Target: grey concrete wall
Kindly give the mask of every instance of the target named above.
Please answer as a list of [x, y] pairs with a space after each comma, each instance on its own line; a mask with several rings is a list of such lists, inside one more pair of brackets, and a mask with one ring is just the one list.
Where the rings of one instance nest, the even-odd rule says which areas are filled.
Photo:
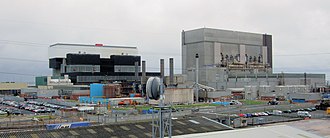
[[204, 36], [205, 41], [212, 41], [230, 43], [238, 43], [243, 44], [258, 45], [262, 45], [263, 39], [263, 38], [262, 34], [251, 33], [234, 31], [227, 30], [213, 29], [209, 28], [205, 28], [204, 31]]
[[244, 87], [245, 95], [245, 99], [250, 100], [256, 100], [258, 97], [258, 88], [259, 90], [258, 86], [246, 86]]
[[47, 97], [58, 96], [58, 94], [59, 90], [55, 89], [50, 90], [40, 89], [39, 89], [37, 93], [37, 96], [40, 97]]
[[305, 99], [306, 101], [315, 100], [320, 100], [322, 99], [322, 95], [319, 93], [290, 93], [288, 96], [293, 99]]
[[204, 29], [203, 28], [199, 29], [191, 30], [183, 32], [182, 36], [183, 35], [184, 35], [183, 42], [184, 40], [183, 44], [185, 45], [190, 43], [194, 43], [204, 41]]
[[165, 101], [164, 99], [165, 104], [170, 104], [175, 103], [173, 104], [189, 103], [193, 103], [193, 98], [194, 92], [193, 94], [193, 89], [189, 88], [166, 88], [165, 91], [164, 96], [165, 94]]
[[230, 96], [231, 94], [231, 92], [227, 91], [216, 91], [214, 92], [208, 92], [207, 94], [209, 99], [210, 98], [218, 98], [224, 96]]

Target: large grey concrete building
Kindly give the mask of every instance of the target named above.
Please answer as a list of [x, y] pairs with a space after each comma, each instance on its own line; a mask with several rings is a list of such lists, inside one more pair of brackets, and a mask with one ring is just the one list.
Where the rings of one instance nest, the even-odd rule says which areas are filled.
[[272, 66], [272, 35], [232, 31], [216, 29], [204, 28], [188, 31], [182, 31], [182, 65], [184, 73], [191, 68], [195, 68], [195, 54], [199, 54], [200, 62], [200, 67], [207, 66], [217, 66], [226, 67], [232, 64], [242, 64], [246, 66], [253, 63], [256, 64], [264, 65], [271, 68]]
[[208, 74], [214, 69], [220, 69], [218, 68], [227, 69], [216, 73], [219, 75], [224, 74], [221, 76], [225, 75], [224, 73], [228, 74], [228, 71], [238, 72], [234, 70], [239, 70], [239, 73], [250, 72], [264, 72], [268, 73], [271, 72], [272, 64], [272, 35], [232, 31], [206, 28], [196, 29], [197, 30], [183, 31], [182, 34], [182, 62], [183, 74], [188, 74], [188, 81], [193, 79], [196, 61], [195, 56], [197, 53], [199, 56], [199, 69], [200, 83], [205, 84], [211, 81], [207, 79]]
[[267, 34], [261, 34], [226, 30], [206, 28], [197, 29], [186, 31], [182, 31], [182, 62], [183, 74], [187, 75], [187, 81], [194, 82], [196, 78], [196, 54], [199, 54], [198, 63], [198, 83], [212, 87], [221, 90], [228, 90], [228, 88], [242, 88], [253, 85], [255, 86], [268, 85], [270, 92], [275, 91], [275, 86], [294, 85], [305, 85], [309, 88], [317, 88], [325, 86], [325, 74], [285, 73], [273, 73], [272, 68], [273, 68], [272, 55], [273, 57], [272, 48], [272, 36]]

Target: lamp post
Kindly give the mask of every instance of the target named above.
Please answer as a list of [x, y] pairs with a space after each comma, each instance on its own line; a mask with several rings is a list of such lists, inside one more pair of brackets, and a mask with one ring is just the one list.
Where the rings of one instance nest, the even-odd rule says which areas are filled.
[[196, 73], [195, 71], [196, 79], [195, 77], [196, 81], [195, 83], [196, 87], [195, 85], [196, 91], [196, 103], [200, 102], [199, 101], [199, 56], [197, 52], [195, 56], [196, 60]]

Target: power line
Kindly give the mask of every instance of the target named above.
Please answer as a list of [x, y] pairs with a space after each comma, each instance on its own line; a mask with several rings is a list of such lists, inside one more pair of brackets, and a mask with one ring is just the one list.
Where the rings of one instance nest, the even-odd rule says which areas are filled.
[[272, 55], [275, 56], [300, 56], [313, 55], [326, 55], [330, 54], [330, 53], [303, 53], [299, 54], [291, 54], [277, 55]]
[[2, 72], [1, 70], [0, 74], [5, 74], [16, 75], [29, 76], [33, 76], [34, 77], [38, 75], [30, 74], [21, 73], [7, 72]]
[[[4, 42], [4, 43], [13, 45], [18, 46], [28, 46], [33, 47], [48, 48], [48, 46], [49, 44], [33, 42], [20, 41], [8, 40], [0, 39], [0, 42]], [[272, 56], [298, 56], [315, 55], [329, 55], [330, 53], [301, 53], [299, 54], [291, 54], [275, 55]], [[176, 56], [180, 56], [183, 54], [167, 53], [163, 53], [165, 52], [160, 53], [156, 53], [152, 52], [153, 53], [154, 54], [150, 54], [151, 52], [142, 52], [143, 53], [149, 53], [146, 55], [165, 55]], [[56, 48], [59, 49], [71, 49], [69, 48]], [[211, 56], [211, 54], [205, 54], [203, 55], [210, 56]], [[183, 55], [185, 55], [184, 53]]]
[[8, 60], [21, 61], [35, 62], [49, 62], [47, 61], [40, 60], [26, 59], [16, 58], [12, 58], [0, 57], [0, 60]]
[[10, 40], [0, 40], [0, 43], [4, 45], [8, 45], [21, 46], [33, 47], [48, 48], [47, 46], [48, 44], [37, 43], [31, 42], [16, 41]]
[[20, 43], [34, 45], [49, 45], [44, 43], [30, 42], [22, 41], [10, 40], [0, 39], [0, 42], [16, 43]]

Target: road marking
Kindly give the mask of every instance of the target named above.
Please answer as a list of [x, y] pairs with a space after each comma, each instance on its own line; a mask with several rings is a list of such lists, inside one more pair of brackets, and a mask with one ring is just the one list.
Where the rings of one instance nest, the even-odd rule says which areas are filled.
[[107, 127], [104, 128], [104, 129], [109, 132], [111, 133], [115, 131]]
[[120, 128], [122, 128], [124, 130], [129, 131], [130, 129], [128, 127], [124, 126], [120, 126]]

